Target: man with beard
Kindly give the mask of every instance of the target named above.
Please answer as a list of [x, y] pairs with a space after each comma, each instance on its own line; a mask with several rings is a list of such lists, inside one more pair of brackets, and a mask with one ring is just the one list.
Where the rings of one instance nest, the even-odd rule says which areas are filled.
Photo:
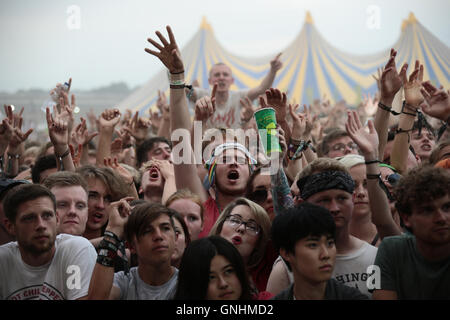
[[11, 242], [0, 247], [0, 299], [16, 300], [33, 299], [46, 299], [50, 300], [75, 299], [86, 298], [91, 276], [97, 255], [93, 246], [84, 238], [65, 234], [57, 235], [57, 227], [59, 220], [56, 210], [56, 203], [54, 195], [46, 188], [40, 185], [32, 184], [24, 184], [15, 187], [9, 191], [4, 200], [4, 207], [7, 219], [7, 230], [16, 237], [17, 242]]
[[450, 175], [447, 169], [424, 166], [412, 170], [405, 176], [401, 178], [395, 190], [396, 200], [396, 207], [406, 227], [413, 234], [407, 234], [385, 238], [380, 245], [374, 264], [380, 268], [380, 286], [373, 294], [373, 298], [382, 300], [391, 299], [448, 299], [450, 294]]

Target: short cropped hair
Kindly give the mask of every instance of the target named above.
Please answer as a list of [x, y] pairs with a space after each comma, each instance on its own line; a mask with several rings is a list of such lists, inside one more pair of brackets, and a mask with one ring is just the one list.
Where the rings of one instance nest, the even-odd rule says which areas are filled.
[[3, 201], [3, 206], [6, 218], [11, 222], [15, 223], [18, 211], [18, 207], [25, 202], [34, 200], [43, 197], [48, 197], [52, 202], [54, 211], [56, 211], [56, 201], [55, 197], [51, 191], [47, 188], [41, 185], [37, 184], [20, 184], [10, 189], [7, 193]]
[[306, 202], [303, 202], [296, 206], [288, 208], [281, 214], [276, 216], [272, 223], [271, 232], [272, 240], [275, 246], [278, 250], [282, 248], [291, 253], [295, 253], [295, 246], [298, 241], [309, 236], [330, 236], [334, 239], [336, 235], [336, 226], [333, 218], [328, 209], [317, 205]]
[[79, 174], [74, 172], [66, 171], [61, 171], [52, 174], [47, 177], [42, 184], [50, 190], [54, 187], [60, 187], [81, 186], [88, 194], [88, 186], [86, 180]]

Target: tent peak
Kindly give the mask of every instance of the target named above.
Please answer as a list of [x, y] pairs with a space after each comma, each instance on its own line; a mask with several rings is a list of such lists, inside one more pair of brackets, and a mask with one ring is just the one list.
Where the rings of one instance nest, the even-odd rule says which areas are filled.
[[403, 19], [402, 26], [401, 30], [404, 31], [407, 26], [411, 24], [412, 25], [417, 23], [418, 21], [413, 12], [410, 12], [408, 18], [404, 20]]
[[200, 24], [200, 29], [209, 30], [207, 31], [212, 31], [212, 28], [208, 21], [207, 22], [206, 16], [203, 16], [202, 19], [201, 26]]
[[314, 22], [311, 14], [310, 11], [307, 11], [305, 17], [305, 23], [312, 24], [314, 24]]

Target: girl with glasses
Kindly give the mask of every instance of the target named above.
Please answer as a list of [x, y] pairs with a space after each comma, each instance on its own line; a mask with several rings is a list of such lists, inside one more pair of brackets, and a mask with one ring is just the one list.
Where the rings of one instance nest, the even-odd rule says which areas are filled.
[[253, 288], [255, 293], [260, 292], [265, 290], [272, 266], [277, 256], [269, 239], [271, 222], [267, 213], [261, 206], [245, 198], [239, 198], [232, 202], [224, 209], [211, 230], [209, 235], [218, 235], [226, 239], [236, 247], [243, 259], [250, 275]]

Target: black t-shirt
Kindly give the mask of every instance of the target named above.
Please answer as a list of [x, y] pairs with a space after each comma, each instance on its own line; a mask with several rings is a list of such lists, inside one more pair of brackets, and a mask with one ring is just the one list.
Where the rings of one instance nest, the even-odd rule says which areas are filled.
[[[362, 294], [358, 289], [344, 285], [339, 283], [334, 279], [330, 279], [327, 283], [324, 300], [365, 300], [370, 299], [366, 295]], [[294, 283], [291, 286], [271, 299], [276, 300], [293, 300], [293, 291]]]
[[384, 238], [379, 247], [375, 261], [375, 265], [380, 268], [381, 278], [381, 289], [395, 291], [397, 294], [398, 299], [450, 299], [450, 255], [439, 262], [431, 262], [427, 260], [418, 252], [415, 237], [411, 235], [405, 234], [405, 235], [389, 237]]

